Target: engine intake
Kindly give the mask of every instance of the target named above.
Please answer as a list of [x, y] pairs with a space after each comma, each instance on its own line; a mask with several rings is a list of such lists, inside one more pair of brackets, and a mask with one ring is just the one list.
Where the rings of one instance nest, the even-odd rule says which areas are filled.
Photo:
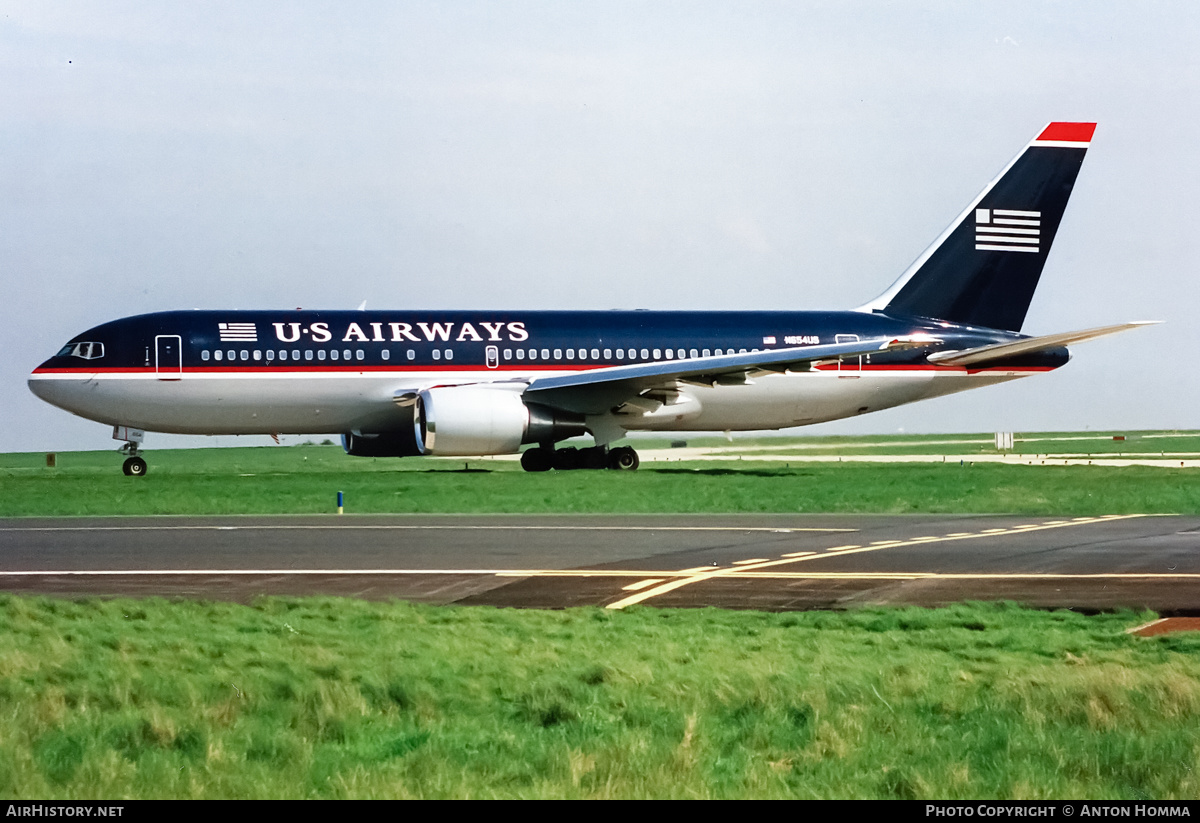
[[583, 416], [561, 412], [536, 404], [526, 404], [518, 392], [508, 389], [462, 386], [427, 389], [420, 392], [415, 406], [414, 429], [416, 445], [423, 455], [465, 456], [518, 453], [521, 445], [531, 443], [551, 443], [587, 432]]

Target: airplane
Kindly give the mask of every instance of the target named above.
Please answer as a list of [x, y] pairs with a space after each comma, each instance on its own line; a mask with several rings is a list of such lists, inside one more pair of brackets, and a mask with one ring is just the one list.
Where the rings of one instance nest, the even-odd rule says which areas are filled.
[[[310, 311], [166, 311], [114, 320], [79, 334], [31, 373], [28, 386], [39, 398], [79, 416], [113, 426], [113, 438], [125, 441], [124, 474], [141, 477], [148, 469], [139, 449], [146, 431], [189, 434], [341, 434], [346, 453], [364, 456], [468, 456], [518, 454], [525, 471], [584, 468], [636, 469], [640, 460], [633, 447], [613, 445], [632, 431], [676, 432], [782, 429], [844, 418], [1058, 369], [1071, 359], [1066, 345], [1144, 325], [1143, 321], [1040, 336], [1019, 333], [1095, 128], [1095, 123], [1053, 122], [1040, 131], [884, 293], [850, 311]], [[590, 433], [593, 447], [555, 448], [563, 440]]]

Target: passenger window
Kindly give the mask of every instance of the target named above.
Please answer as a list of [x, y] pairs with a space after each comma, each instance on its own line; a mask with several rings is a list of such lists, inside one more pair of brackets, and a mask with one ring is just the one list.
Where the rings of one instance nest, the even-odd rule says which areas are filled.
[[262, 358], [262, 352], [259, 350], [253, 350], [253, 359], [256, 361], [260, 361]]
[[574, 349], [566, 349], [566, 360], [573, 360], [575, 355]]
[[293, 360], [299, 360], [301, 355], [299, 350], [292, 350], [291, 355]]
[[312, 361], [314, 356], [313, 350], [305, 350], [304, 357], [305, 361]]
[[640, 349], [640, 359], [645, 360], [649, 360], [649, 353], [647, 349]]
[[266, 358], [267, 362], [271, 362], [275, 359], [275, 355], [274, 350], [266, 350]]
[[342, 352], [343, 360], [349, 361], [351, 358], [351, 350], [347, 349]]
[[337, 361], [339, 358], [339, 354], [338, 350], [330, 350], [330, 359], [333, 361]]
[[437, 349], [432, 349], [432, 358], [435, 360], [440, 360], [441, 356], [441, 351]]
[[596, 349], [591, 349], [590, 355], [592, 360], [599, 360], [599, 351]]
[[653, 358], [656, 360], [661, 359], [661, 350], [657, 348], [653, 350]]
[[507, 361], [512, 359], [512, 349], [503, 349], [503, 360]]
[[356, 360], [361, 361], [365, 359], [365, 353], [363, 349], [355, 350], [355, 356]]
[[[280, 350], [279, 357], [280, 361], [287, 361], [287, 350]], [[216, 353], [220, 356], [220, 351]], [[217, 359], [219, 360], [220, 358], [218, 355]]]
[[453, 349], [445, 349], [445, 360], [453, 360]]
[[326, 360], [327, 354], [325, 350], [318, 350], [317, 355], [318, 361], [322, 361]]
[[548, 349], [541, 349], [541, 359], [548, 360], [550, 356], [550, 353]]
[[525, 356], [525, 351], [521, 349], [516, 349], [516, 360], [523, 360]]
[[416, 355], [415, 350], [408, 349], [406, 353], [406, 358], [410, 361], [414, 360]]
[[210, 360], [210, 352], [207, 350], [203, 350], [201, 353], [201, 359], [206, 362]]
[[390, 358], [390, 351], [387, 349], [383, 349], [381, 352], [381, 359], [387, 362]]
[[674, 355], [674, 350], [666, 349], [664, 353], [666, 359], [673, 359]]
[[554, 360], [562, 360], [562, 349], [554, 349], [553, 356]]
[[624, 358], [624, 349], [616, 349], [616, 359], [620, 360]]

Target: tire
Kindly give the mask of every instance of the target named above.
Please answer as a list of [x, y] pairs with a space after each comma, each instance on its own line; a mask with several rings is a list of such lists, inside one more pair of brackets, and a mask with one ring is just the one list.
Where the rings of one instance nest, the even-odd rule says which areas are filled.
[[527, 450], [522, 453], [520, 462], [523, 469], [528, 472], [542, 472], [547, 471], [552, 468], [553, 456], [551, 452], [541, 447], [536, 447]]
[[609, 465], [611, 469], [629, 471], [636, 470], [641, 463], [636, 452], [632, 447], [618, 447], [610, 451], [609, 456]]
[[146, 475], [148, 468], [145, 460], [139, 457], [129, 457], [124, 463], [122, 469], [125, 475], [138, 477]]
[[573, 470], [580, 468], [580, 459], [579, 450], [573, 446], [555, 450], [553, 454], [553, 468], [557, 470]]

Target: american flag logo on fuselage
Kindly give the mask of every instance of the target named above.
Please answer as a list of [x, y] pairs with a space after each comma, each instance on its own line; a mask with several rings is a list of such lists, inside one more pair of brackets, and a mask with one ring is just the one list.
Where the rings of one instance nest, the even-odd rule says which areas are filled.
[[257, 342], [257, 331], [254, 323], [239, 323], [235, 322], [225, 323], [218, 323], [221, 342]]
[[1038, 252], [1040, 243], [1040, 211], [1000, 209], [976, 209], [975, 250], [1019, 252]]

